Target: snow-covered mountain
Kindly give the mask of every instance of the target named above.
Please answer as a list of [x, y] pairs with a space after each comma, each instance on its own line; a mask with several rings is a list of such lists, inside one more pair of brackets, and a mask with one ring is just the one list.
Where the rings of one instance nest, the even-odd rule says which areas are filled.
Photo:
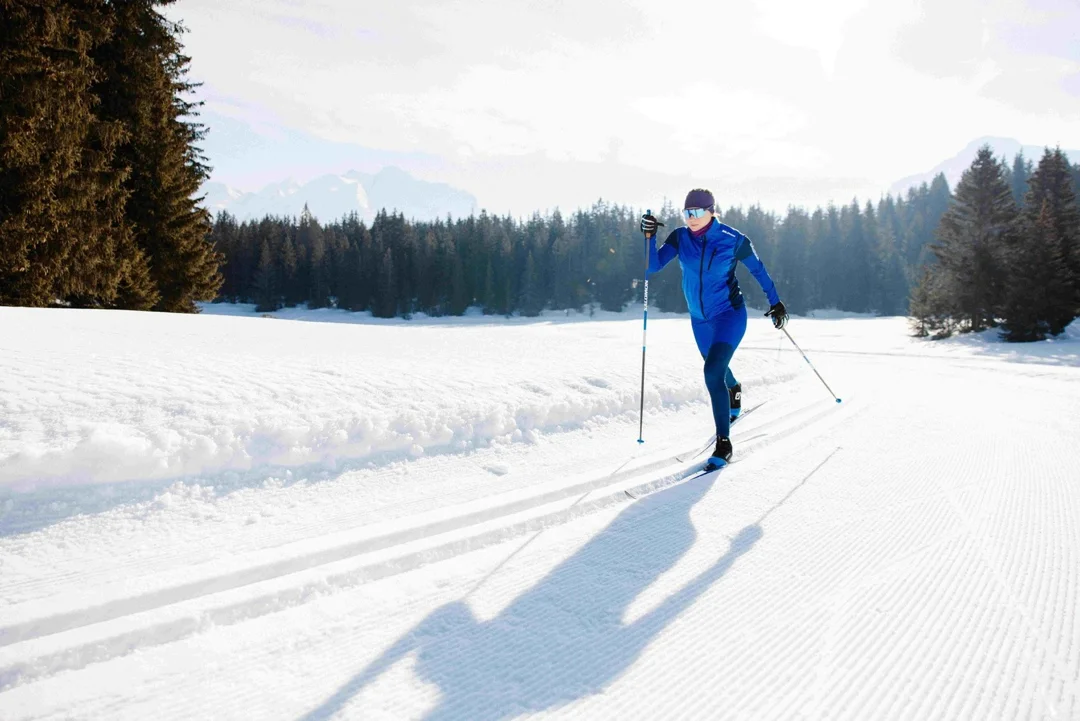
[[214, 214], [226, 210], [242, 220], [268, 216], [298, 216], [306, 204], [314, 216], [324, 221], [336, 220], [352, 212], [358, 213], [362, 219], [370, 221], [380, 209], [397, 210], [410, 219], [429, 220], [447, 216], [462, 217], [478, 211], [476, 198], [470, 194], [446, 184], [421, 180], [398, 168], [389, 166], [374, 174], [351, 171], [340, 175], [332, 174], [321, 176], [304, 184], [291, 179], [268, 185], [257, 192], [242, 192], [218, 182], [208, 182], [199, 190], [205, 197], [205, 206]]
[[[975, 158], [979, 149], [985, 144], [989, 144], [997, 158], [1004, 157], [1011, 163], [1016, 154], [1022, 151], [1026, 159], [1037, 163], [1046, 147], [1035, 145], [1024, 145], [1014, 139], [987, 136], [974, 140], [953, 157], [940, 163], [929, 171], [907, 177], [893, 184], [888, 191], [892, 194], [905, 194], [909, 188], [918, 186], [924, 182], [929, 183], [939, 173], [944, 173], [951, 189], [955, 187], [963, 173], [971, 164]], [[1073, 163], [1080, 162], [1080, 150], [1071, 150], [1065, 149], [1065, 153]]]

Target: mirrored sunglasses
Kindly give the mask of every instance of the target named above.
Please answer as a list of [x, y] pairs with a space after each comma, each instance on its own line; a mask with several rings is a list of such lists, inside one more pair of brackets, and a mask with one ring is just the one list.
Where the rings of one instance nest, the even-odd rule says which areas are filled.
[[693, 208], [685, 209], [682, 211], [684, 218], [688, 219], [693, 218], [699, 219], [705, 217], [706, 214], [712, 211], [712, 207], [708, 208]]

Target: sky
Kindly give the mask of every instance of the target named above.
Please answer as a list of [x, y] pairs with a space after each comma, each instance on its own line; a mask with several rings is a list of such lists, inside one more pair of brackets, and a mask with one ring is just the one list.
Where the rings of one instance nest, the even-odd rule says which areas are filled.
[[773, 209], [877, 197], [899, 178], [927, 171], [982, 135], [1014, 138], [1026, 144], [1080, 148], [1080, 44], [1073, 38], [1080, 21], [1078, 0], [893, 0], [885, 4], [860, 0], [757, 0], [709, 4], [684, 0], [397, 0], [390, 2], [333, 0], [178, 0], [166, 13], [189, 28], [184, 39], [210, 135], [205, 144], [215, 179], [247, 192], [289, 177], [299, 180], [354, 169], [371, 172], [390, 164], [473, 193], [492, 212], [518, 214], [588, 206], [599, 199], [642, 206], [681, 200], [690, 186], [710, 187], [724, 206], [758, 202]]

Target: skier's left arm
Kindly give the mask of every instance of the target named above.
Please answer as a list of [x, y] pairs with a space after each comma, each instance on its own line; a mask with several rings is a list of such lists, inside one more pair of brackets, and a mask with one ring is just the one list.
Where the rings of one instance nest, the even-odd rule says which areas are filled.
[[780, 298], [774, 283], [756, 252], [749, 238], [742, 235], [736, 253], [736, 259], [742, 262], [755, 278], [765, 293], [771, 306], [774, 306], [780, 302]]

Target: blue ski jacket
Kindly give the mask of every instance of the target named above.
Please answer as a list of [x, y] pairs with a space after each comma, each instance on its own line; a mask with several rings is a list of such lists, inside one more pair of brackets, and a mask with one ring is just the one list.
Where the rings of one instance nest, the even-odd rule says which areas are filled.
[[736, 265], [740, 260], [748, 269], [766, 294], [771, 305], [780, 301], [775, 285], [755, 251], [749, 238], [733, 228], [714, 219], [702, 237], [696, 239], [686, 227], [680, 227], [669, 234], [661, 248], [657, 249], [655, 243], [656, 235], [646, 239], [649, 256], [649, 263], [646, 276], [659, 271], [677, 256], [682, 267], [682, 287], [692, 319], [709, 320], [731, 310], [744, 307], [745, 302], [736, 277]]

